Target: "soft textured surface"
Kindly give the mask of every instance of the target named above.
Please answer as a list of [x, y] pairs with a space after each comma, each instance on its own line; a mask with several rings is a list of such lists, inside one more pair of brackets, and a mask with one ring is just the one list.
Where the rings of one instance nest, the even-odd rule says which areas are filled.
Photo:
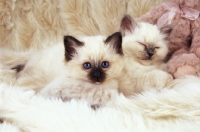
[[[200, 79], [198, 78], [190, 77], [186, 79], [189, 83], [183, 83], [185, 80], [181, 79], [170, 85], [174, 87], [173, 89], [165, 88], [157, 90], [153, 89], [137, 95], [129, 99], [125, 98], [124, 96], [120, 95], [114, 100], [110, 102], [104, 107], [94, 110], [89, 107], [86, 102], [73, 100], [70, 102], [63, 102], [59, 99], [51, 98], [53, 99], [48, 99], [36, 94], [32, 91], [24, 91], [20, 88], [8, 86], [4, 84], [0, 84], [0, 118], [6, 118], [6, 121], [0, 125], [0, 131], [7, 125], [9, 129], [16, 129], [15, 132], [19, 131], [15, 127], [23, 131], [30, 132], [40, 132], [44, 131], [53, 132], [57, 131], [62, 132], [67, 131], [72, 132], [76, 131], [77, 132], [81, 131], [90, 132], [94, 131], [97, 132], [113, 131], [118, 132], [127, 131], [138, 132], [136, 131], [149, 132], [189, 132], [197, 132], [200, 128], [200, 96], [199, 98], [200, 90]], [[12, 124], [5, 124], [11, 122]]]
[[[95, 111], [88, 106], [86, 102], [82, 101], [63, 102], [57, 99], [46, 99], [38, 95], [31, 91], [26, 92], [17, 87], [0, 84], [0, 118], [7, 118], [0, 126], [0, 132], [18, 132], [22, 131], [41, 132], [47, 131], [51, 132], [76, 131], [93, 131], [97, 132], [114, 131], [127, 131], [170, 132], [179, 132], [200, 131], [200, 89], [199, 78], [189, 78], [191, 79], [178, 80], [169, 86], [177, 88], [162, 88], [159, 90], [153, 90], [147, 91], [130, 99], [125, 98], [121, 95], [114, 101], [111, 102], [106, 106]], [[76, 35], [93, 35], [100, 34], [109, 35], [118, 30], [120, 21], [123, 15], [127, 13], [134, 17], [138, 17], [148, 11], [164, 0], [101, 0], [97, 1], [91, 0], [62, 0], [58, 1], [52, 0], [0, 0], [0, 47], [18, 50], [22, 50], [44, 48], [54, 44], [61, 40], [64, 34]], [[0, 75], [4, 76], [6, 72], [1, 70]]]
[[21, 132], [21, 130], [16, 126], [12, 124], [5, 121], [0, 125], [0, 131], [3, 132]]
[[38, 0], [39, 1], [31, 0], [0, 0], [0, 47], [7, 47], [18, 50], [24, 50], [31, 47], [34, 48], [41, 48], [46, 47], [53, 44], [62, 38], [63, 34], [78, 35], [95, 35], [99, 34], [110, 35], [114, 32], [119, 29], [120, 20], [126, 12], [127, 13], [134, 17], [138, 17], [148, 11], [153, 7], [163, 1], [163, 0], [101, 0], [97, 1], [91, 0]]

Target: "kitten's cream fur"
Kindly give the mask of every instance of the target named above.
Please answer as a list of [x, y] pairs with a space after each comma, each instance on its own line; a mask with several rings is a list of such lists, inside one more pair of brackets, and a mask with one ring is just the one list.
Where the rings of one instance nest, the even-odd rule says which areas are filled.
[[[168, 48], [166, 38], [171, 31], [171, 27], [170, 26], [159, 29], [154, 25], [148, 23], [142, 22], [136, 22], [129, 16], [125, 16], [121, 22], [121, 31], [123, 35], [123, 50], [125, 55], [124, 64], [125, 62], [125, 67], [122, 73], [123, 74], [120, 79], [120, 91], [124, 93], [127, 96], [140, 92], [146, 89], [153, 88], [160, 88], [165, 87], [168, 81], [172, 80], [172, 76], [166, 72], [166, 64], [163, 62], [167, 53], [168, 53]], [[148, 55], [150, 51], [151, 55]]]
[[[65, 41], [65, 46], [61, 43], [35, 53], [35, 54], [30, 57], [23, 70], [18, 73], [17, 77], [17, 81], [18, 85], [23, 87], [27, 89], [32, 89], [46, 96], [53, 96], [60, 97], [64, 100], [68, 100], [72, 98], [81, 99], [85, 99], [93, 105], [100, 104], [104, 104], [110, 99], [118, 93], [118, 84], [117, 79], [123, 67], [123, 63], [122, 59], [123, 55], [121, 50], [122, 37], [120, 33], [115, 33], [107, 38], [100, 36], [82, 37], [77, 40], [72, 37], [68, 37]], [[95, 69], [99, 67], [104, 60], [109, 62], [109, 68], [102, 68], [101, 74], [105, 73], [105, 77], [103, 81], [99, 82], [98, 81], [94, 82], [89, 78], [89, 74], [91, 70], [97, 71]], [[86, 62], [90, 62], [93, 69], [84, 69], [82, 65]]]
[[[33, 89], [38, 92], [40, 92], [47, 96], [57, 96], [61, 97], [65, 100], [72, 98], [83, 98], [88, 100], [93, 104], [104, 103], [111, 97], [111, 93], [118, 93], [118, 87], [117, 78], [119, 82], [119, 91], [124, 93], [126, 97], [142, 91], [146, 89], [164, 87], [168, 81], [172, 80], [172, 76], [165, 71], [165, 64], [163, 61], [168, 51], [166, 38], [170, 30], [170, 27], [163, 27], [162, 29], [158, 29], [155, 25], [141, 22], [136, 23], [133, 19], [128, 16], [125, 16], [121, 23], [121, 31], [123, 35], [123, 50], [124, 58], [122, 55], [122, 50], [119, 46], [117, 51], [116, 46], [112, 46], [116, 48], [110, 48], [110, 45], [105, 45], [104, 43], [105, 37], [100, 36], [79, 38], [80, 41], [84, 43], [84, 46], [76, 47], [76, 54], [73, 54], [73, 59], [67, 62], [65, 60], [63, 43], [58, 44], [47, 49], [37, 52], [30, 58], [25, 67], [24, 70], [18, 73], [17, 80], [18, 85], [22, 86], [29, 89]], [[110, 67], [105, 71], [107, 75], [105, 80], [102, 84], [91, 83], [88, 79], [88, 74], [87, 70], [83, 70], [83, 63], [92, 60], [94, 64], [99, 61], [105, 60], [110, 62]], [[147, 52], [144, 49], [150, 45], [153, 45], [154, 55], [153, 54], [149, 60]], [[108, 43], [114, 44], [116, 40], [114, 36]]]

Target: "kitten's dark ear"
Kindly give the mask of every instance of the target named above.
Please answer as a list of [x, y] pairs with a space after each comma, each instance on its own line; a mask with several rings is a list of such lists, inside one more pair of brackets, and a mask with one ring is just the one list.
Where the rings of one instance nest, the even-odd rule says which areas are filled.
[[77, 53], [76, 50], [76, 48], [85, 45], [83, 44], [85, 43], [81, 42], [75, 38], [71, 36], [64, 36], [64, 41], [65, 53], [65, 57], [67, 61], [71, 60], [72, 59], [74, 54]]
[[122, 37], [121, 32], [117, 32], [108, 37], [105, 41], [106, 44], [110, 44], [110, 47], [111, 45], [118, 54], [123, 54], [122, 47]]
[[162, 27], [161, 26], [160, 31], [161, 33], [166, 35], [166, 40], [168, 38], [170, 34], [173, 29], [173, 26], [171, 25], [167, 25]]
[[122, 18], [120, 26], [120, 31], [122, 34], [122, 36], [125, 36], [129, 33], [133, 33], [134, 29], [135, 29], [136, 23], [130, 15], [126, 15]]

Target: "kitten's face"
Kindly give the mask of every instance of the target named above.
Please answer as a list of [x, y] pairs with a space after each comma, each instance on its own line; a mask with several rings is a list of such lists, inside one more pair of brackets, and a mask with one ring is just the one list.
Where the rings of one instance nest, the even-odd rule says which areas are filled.
[[[105, 81], [116, 79], [121, 71], [123, 67], [122, 60], [121, 62], [123, 55], [121, 46], [122, 40], [121, 35], [120, 33], [116, 33], [110, 36], [111, 37], [106, 38], [102, 36], [96, 36], [79, 38], [78, 40], [74, 38], [73, 42], [76, 46], [72, 46], [72, 47], [71, 51], [67, 51], [66, 56], [67, 65], [69, 69], [70, 75], [71, 77], [82, 80], [92, 83], [97, 84], [102, 84], [107, 82]], [[70, 49], [69, 44], [72, 42], [68, 42], [68, 45], [64, 45], [66, 49]], [[77, 45], [74, 43], [78, 43], [78, 45]], [[73, 39], [69, 40], [70, 41]]]
[[[123, 49], [125, 54], [129, 57], [130, 57], [144, 65], [151, 65], [164, 60], [168, 52], [168, 47], [167, 43], [166, 38], [171, 31], [171, 27], [164, 27], [160, 29], [154, 25], [147, 23], [142, 22], [136, 23], [130, 18], [125, 18], [129, 20], [129, 24], [128, 26], [127, 23], [123, 22], [128, 20], [122, 20], [121, 26], [124, 37], [123, 42]], [[125, 24], [127, 25], [123, 25], [124, 24]]]

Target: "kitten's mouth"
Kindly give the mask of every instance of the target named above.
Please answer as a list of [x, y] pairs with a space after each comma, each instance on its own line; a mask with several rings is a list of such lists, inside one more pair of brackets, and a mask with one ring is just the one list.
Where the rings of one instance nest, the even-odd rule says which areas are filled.
[[152, 60], [152, 57], [146, 57], [141, 60]]
[[96, 78], [95, 84], [100, 85], [101, 84], [101, 80], [98, 78]]
[[95, 82], [95, 84], [100, 85], [102, 83], [98, 82]]

